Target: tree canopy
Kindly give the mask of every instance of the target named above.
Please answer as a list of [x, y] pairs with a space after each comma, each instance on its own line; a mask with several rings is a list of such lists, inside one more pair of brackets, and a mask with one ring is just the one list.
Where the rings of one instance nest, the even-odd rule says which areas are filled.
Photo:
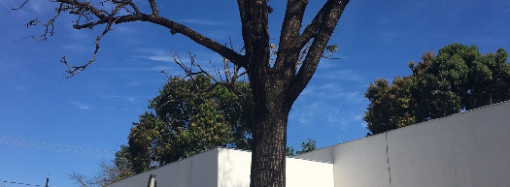
[[[251, 99], [244, 100], [232, 93], [226, 88], [220, 85], [207, 92], [199, 91], [212, 85], [211, 79], [201, 74], [191, 79], [186, 79], [175, 77], [171, 78], [155, 98], [150, 101], [149, 111], [140, 116], [139, 122], [133, 124], [129, 137], [128, 149], [133, 171], [139, 173], [151, 168], [177, 161], [219, 146], [231, 147], [248, 150], [251, 143], [251, 131], [244, 115], [241, 102], [251, 102]], [[240, 89], [247, 90], [243, 93], [249, 93], [249, 86], [245, 83], [239, 82], [235, 85]], [[247, 94], [244, 99], [251, 97]]]
[[367, 123], [367, 127], [372, 135], [451, 114], [510, 99], [510, 65], [507, 60], [509, 55], [504, 49], [500, 48], [495, 53], [481, 54], [475, 45], [469, 46], [458, 44], [452, 44], [441, 48], [436, 56], [431, 52], [427, 52], [421, 57], [422, 61], [416, 64], [411, 61], [408, 66], [412, 71], [412, 75], [403, 77], [397, 76], [390, 85], [387, 79], [378, 79], [368, 87], [365, 96], [370, 102], [363, 118]]

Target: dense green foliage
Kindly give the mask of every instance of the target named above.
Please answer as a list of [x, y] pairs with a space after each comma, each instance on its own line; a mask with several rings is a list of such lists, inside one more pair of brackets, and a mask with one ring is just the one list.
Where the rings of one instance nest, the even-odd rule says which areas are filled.
[[[133, 171], [137, 173], [142, 172], [148, 169], [189, 157], [215, 147], [222, 146], [244, 149], [248, 149], [251, 141], [250, 130], [243, 115], [241, 103], [245, 101], [221, 85], [213, 86], [209, 78], [199, 75], [192, 79], [172, 78], [168, 82], [154, 99], [150, 101], [149, 107], [151, 111], [141, 115], [139, 123], [133, 123], [129, 137], [128, 149], [130, 154], [130, 161]], [[236, 84], [237, 89], [249, 89], [247, 84], [241, 82]], [[210, 88], [213, 90], [201, 92]], [[247, 98], [252, 96], [243, 96]]]
[[467, 46], [459, 44], [451, 44], [439, 50], [437, 57], [431, 52], [425, 53], [422, 57], [422, 62], [415, 65], [411, 60], [408, 67], [412, 70], [413, 74], [405, 77], [397, 76], [390, 85], [387, 79], [378, 79], [368, 87], [365, 96], [370, 102], [363, 118], [367, 123], [367, 127], [371, 134], [375, 134], [421, 122], [485, 105], [510, 99], [510, 65], [507, 60], [509, 55], [502, 47], [495, 53], [482, 55], [476, 46]]
[[294, 148], [292, 146], [288, 147], [286, 147], [286, 155], [289, 156], [293, 156], [305, 153], [312, 151], [316, 149], [316, 141], [311, 139], [308, 139], [308, 142], [302, 142], [301, 145], [301, 150], [294, 150]]

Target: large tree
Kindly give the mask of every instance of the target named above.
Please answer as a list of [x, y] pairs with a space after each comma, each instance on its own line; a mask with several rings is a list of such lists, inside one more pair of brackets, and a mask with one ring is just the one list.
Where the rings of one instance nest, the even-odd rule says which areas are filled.
[[370, 102], [364, 118], [371, 133], [375, 134], [459, 112], [463, 110], [467, 110], [497, 102], [504, 101], [510, 99], [510, 64], [507, 60], [509, 55], [504, 49], [500, 48], [495, 53], [481, 54], [476, 46], [467, 46], [459, 44], [452, 44], [441, 48], [436, 56], [431, 52], [425, 53], [422, 57], [422, 62], [416, 64], [410, 61], [409, 66], [413, 74], [405, 77], [397, 76], [391, 85], [384, 79], [378, 79], [368, 87], [365, 96]]
[[236, 95], [224, 86], [219, 85], [206, 92], [200, 91], [209, 88], [212, 84], [211, 79], [203, 75], [198, 75], [190, 79], [174, 77], [169, 79], [156, 97], [150, 101], [149, 111], [142, 115], [138, 123], [134, 123], [128, 138], [129, 163], [134, 173], [140, 173], [144, 171], [186, 158], [219, 146], [223, 146], [241, 149], [249, 149], [251, 141], [251, 131], [246, 119], [242, 110], [243, 103], [251, 102], [251, 94], [247, 83], [240, 82], [236, 83], [236, 89], [243, 90], [244, 95], [240, 96]]
[[[93, 28], [99, 25], [105, 25], [104, 31], [96, 38], [96, 49], [91, 60], [82, 65], [74, 66], [63, 57], [60, 61], [68, 66], [68, 73], [73, 76], [82, 71], [95, 60], [101, 38], [111, 30], [113, 25], [138, 21], [149, 22], [170, 30], [171, 34], [181, 34], [199, 44], [219, 54], [239, 68], [244, 68], [247, 73], [252, 91], [254, 104], [251, 109], [250, 120], [253, 132], [251, 175], [251, 186], [285, 186], [285, 153], [287, 134], [288, 115], [294, 102], [309, 82], [315, 72], [330, 38], [349, 0], [327, 0], [315, 15], [312, 21], [303, 28], [302, 23], [308, 0], [288, 0], [277, 47], [275, 62], [270, 61], [271, 48], [268, 24], [268, 16], [273, 10], [269, 5], [267, 0], [237, 0], [239, 14], [242, 25], [242, 35], [244, 43], [244, 53], [240, 53], [219, 43], [172, 19], [160, 16], [158, 6], [155, 0], [148, 0], [152, 11], [147, 13], [141, 11], [133, 0], [108, 0], [95, 4], [87, 0], [53, 0], [57, 5], [55, 9], [57, 14], [47, 22], [42, 23], [35, 19], [27, 25], [46, 25], [45, 33], [38, 39], [45, 39], [47, 35], [53, 34], [52, 29], [54, 21], [61, 13], [67, 13], [78, 16], [72, 28], [79, 29], [86, 29]], [[102, 7], [106, 3], [112, 3], [112, 8], [106, 9]]]

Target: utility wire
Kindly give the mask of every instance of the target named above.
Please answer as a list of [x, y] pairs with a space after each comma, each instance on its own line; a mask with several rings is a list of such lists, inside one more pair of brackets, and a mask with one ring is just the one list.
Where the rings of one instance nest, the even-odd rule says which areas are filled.
[[51, 143], [43, 141], [30, 140], [10, 137], [4, 136], [0, 136], [0, 143], [8, 145], [19, 146], [47, 150], [59, 152], [63, 152], [67, 153], [85, 155], [103, 157], [110, 157], [117, 152], [113, 150], [98, 149], [82, 147], [78, 146], [74, 146], [61, 144]]
[[[28, 183], [16, 182], [10, 181], [0, 180], [0, 182], [4, 183], [3, 185], [2, 183], [2, 187], [5, 186], [5, 183], [13, 184], [21, 185], [32, 186], [36, 186], [45, 187], [45, 185], [32, 184]], [[46, 186], [49, 187], [51, 186]], [[52, 187], [54, 187], [53, 185]]]

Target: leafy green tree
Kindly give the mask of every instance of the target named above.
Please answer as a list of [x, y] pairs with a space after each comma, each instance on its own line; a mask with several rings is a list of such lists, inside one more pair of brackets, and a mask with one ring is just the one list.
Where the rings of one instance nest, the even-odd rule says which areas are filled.
[[367, 88], [367, 91], [364, 96], [369, 99], [370, 103], [368, 109], [363, 118], [367, 123], [367, 127], [371, 133], [375, 134], [398, 128], [413, 124], [415, 123], [415, 119], [409, 111], [412, 110], [413, 104], [412, 98], [409, 97], [411, 89], [414, 83], [412, 78], [408, 77], [401, 78], [397, 76], [393, 81], [393, 85], [389, 86], [388, 80], [384, 79], [378, 79]]
[[[288, 116], [293, 104], [312, 78], [327, 47], [330, 38], [349, 0], [328, 0], [321, 2], [312, 2], [322, 4], [322, 8], [317, 12], [309, 23], [302, 23], [309, 0], [288, 0], [280, 32], [277, 46], [271, 47], [270, 43], [269, 22], [269, 15], [274, 11], [271, 7], [268, 0], [237, 0], [243, 40], [243, 52], [237, 52], [233, 49], [221, 44], [186, 26], [160, 14], [160, 9], [155, 0], [147, 0], [151, 10], [146, 12], [139, 8], [140, 2], [129, 0], [110, 0], [98, 2], [85, 0], [54, 0], [56, 14], [45, 23], [40, 22], [37, 18], [28, 22], [27, 26], [42, 25], [46, 28], [42, 35], [30, 37], [43, 41], [54, 33], [53, 27], [56, 19], [61, 15], [67, 13], [77, 18], [73, 23], [73, 29], [92, 29], [101, 25], [105, 26], [103, 31], [96, 39], [94, 52], [91, 59], [82, 65], [73, 65], [63, 57], [60, 62], [68, 67], [69, 78], [84, 70], [95, 61], [101, 39], [111, 31], [115, 24], [126, 24], [137, 21], [146, 22], [157, 25], [169, 30], [172, 35], [180, 34], [205, 47], [217, 53], [239, 68], [245, 69], [253, 95], [253, 105], [248, 108], [242, 107], [246, 111], [251, 111], [249, 118], [253, 133], [250, 185], [254, 187], [285, 187], [285, 160]], [[203, 107], [214, 112], [215, 108], [203, 103]], [[20, 9], [31, 0], [24, 0], [16, 10]], [[273, 52], [276, 57], [274, 61], [270, 59]], [[329, 50], [336, 50], [333, 46]]]
[[368, 87], [365, 96], [370, 102], [364, 117], [371, 134], [375, 134], [421, 122], [485, 105], [510, 99], [510, 65], [507, 61], [508, 55], [504, 49], [498, 49], [496, 53], [482, 55], [476, 46], [467, 46], [459, 44], [451, 44], [439, 50], [437, 57], [431, 52], [425, 53], [422, 57], [422, 62], [416, 64], [411, 61], [409, 66], [413, 74], [402, 78], [397, 76], [390, 86], [386, 79], [378, 79]]
[[171, 78], [159, 93], [150, 103], [149, 109], [153, 110], [140, 116], [140, 122], [134, 123], [129, 136], [129, 149], [131, 166], [134, 172], [139, 173], [154, 167], [177, 161], [219, 146], [224, 146], [242, 149], [249, 149], [251, 142], [251, 132], [243, 115], [242, 102], [251, 102], [249, 91], [247, 84], [240, 82], [236, 83], [237, 89], [245, 89], [245, 96], [239, 97], [221, 85], [215, 87], [209, 92], [200, 92], [213, 85], [210, 78], [202, 75], [198, 75], [192, 79]]
[[297, 151], [291, 146], [286, 148], [286, 155], [289, 156], [293, 156], [306, 153], [312, 151], [316, 149], [316, 141], [311, 139], [308, 139], [308, 140], [306, 143], [304, 142], [301, 143], [301, 150], [297, 150]]

